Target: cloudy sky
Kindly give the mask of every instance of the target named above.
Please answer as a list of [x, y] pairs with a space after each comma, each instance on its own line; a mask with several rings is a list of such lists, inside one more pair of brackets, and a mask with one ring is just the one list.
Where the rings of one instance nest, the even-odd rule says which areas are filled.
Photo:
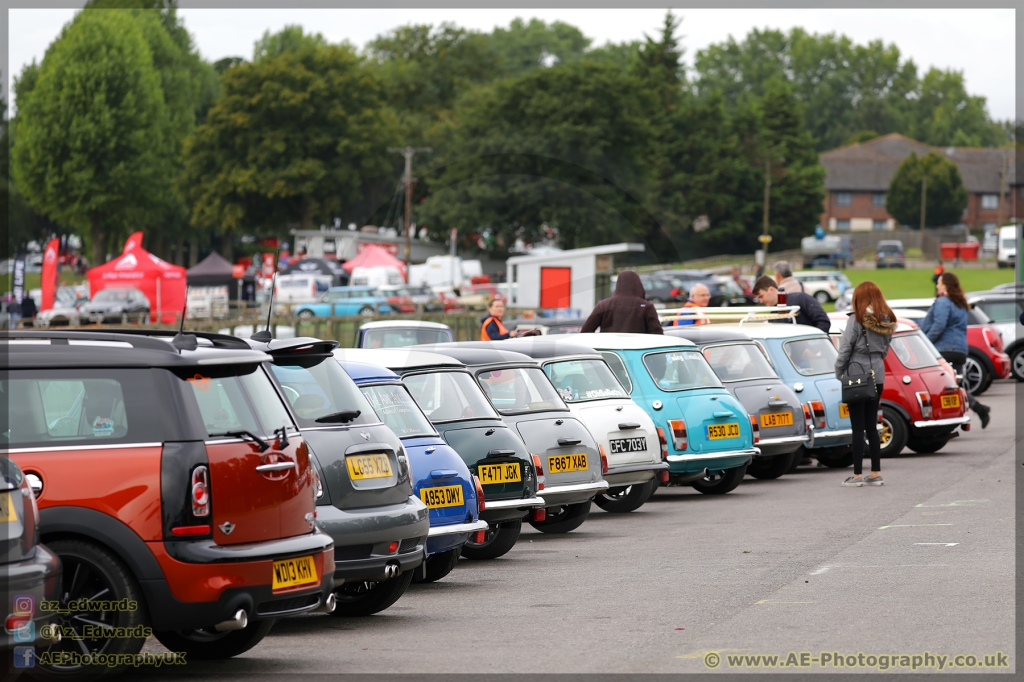
[[[798, 26], [815, 33], [842, 32], [861, 44], [876, 39], [897, 44], [904, 56], [913, 59], [921, 72], [932, 66], [963, 70], [969, 92], [987, 97], [990, 114], [999, 120], [1015, 117], [1015, 11], [1011, 9], [683, 9], [675, 11], [684, 18], [680, 31], [690, 64], [695, 51], [733, 35], [742, 39], [753, 27], [787, 29]], [[549, 22], [559, 20], [578, 26], [597, 45], [641, 39], [645, 32], [653, 35], [662, 23], [663, 9], [477, 9], [325, 9], [321, 10], [235, 9], [184, 9], [179, 11], [205, 59], [215, 60], [227, 56], [251, 57], [253, 42], [267, 30], [276, 31], [288, 24], [300, 24], [309, 32], [319, 32], [332, 42], [346, 40], [359, 47], [378, 35], [402, 24], [453, 22], [465, 27], [488, 31], [497, 25], [507, 26], [514, 17], [536, 17]], [[74, 14], [74, 9], [11, 9], [9, 16], [9, 69], [14, 75], [34, 59], [40, 60], [63, 26]]]

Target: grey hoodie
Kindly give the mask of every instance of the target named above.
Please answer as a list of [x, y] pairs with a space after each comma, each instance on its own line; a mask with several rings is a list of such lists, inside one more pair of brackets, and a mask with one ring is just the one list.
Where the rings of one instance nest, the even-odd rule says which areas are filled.
[[881, 321], [877, 320], [870, 308], [865, 313], [863, 326], [851, 315], [841, 338], [838, 356], [835, 366], [836, 377], [840, 379], [847, 374], [862, 374], [874, 371], [876, 385], [883, 383], [885, 371], [884, 359], [889, 350], [892, 337], [897, 325], [886, 317]]

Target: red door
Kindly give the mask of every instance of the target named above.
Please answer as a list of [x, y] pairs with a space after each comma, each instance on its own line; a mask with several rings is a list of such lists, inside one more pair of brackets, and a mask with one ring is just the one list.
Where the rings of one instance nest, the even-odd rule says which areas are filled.
[[546, 309], [554, 308], [558, 309], [571, 307], [571, 267], [541, 267], [540, 276], [541, 288], [540, 307]]

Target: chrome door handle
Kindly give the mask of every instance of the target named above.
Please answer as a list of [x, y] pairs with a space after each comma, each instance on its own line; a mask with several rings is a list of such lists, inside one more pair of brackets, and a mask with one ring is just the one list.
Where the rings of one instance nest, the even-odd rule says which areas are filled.
[[292, 468], [297, 468], [296, 463], [290, 461], [286, 462], [281, 462], [259, 465], [254, 469], [258, 472], [263, 473], [281, 471]]

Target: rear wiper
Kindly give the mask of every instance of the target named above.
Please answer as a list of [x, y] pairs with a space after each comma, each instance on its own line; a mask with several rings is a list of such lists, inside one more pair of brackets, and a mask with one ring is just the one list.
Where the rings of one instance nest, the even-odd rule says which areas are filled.
[[325, 415], [316, 419], [315, 422], [320, 423], [347, 423], [359, 417], [362, 412], [359, 410], [347, 410]]
[[264, 452], [270, 448], [270, 444], [247, 430], [238, 430], [236, 431], [232, 431], [213, 434], [209, 434], [210, 437], [232, 437], [239, 438], [250, 441], [258, 445], [260, 453]]

